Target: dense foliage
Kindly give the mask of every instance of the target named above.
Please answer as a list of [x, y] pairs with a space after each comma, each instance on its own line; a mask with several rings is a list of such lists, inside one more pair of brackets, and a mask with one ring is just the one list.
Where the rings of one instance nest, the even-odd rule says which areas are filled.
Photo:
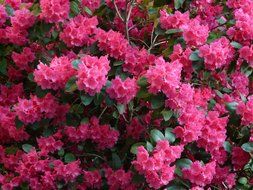
[[0, 182], [2, 190], [23, 189], [43, 190], [58, 189], [108, 189], [112, 190], [163, 189], [171, 190], [232, 189], [251, 189], [253, 184], [253, 47], [253, 0], [192, 0], [66, 0], [0, 0]]

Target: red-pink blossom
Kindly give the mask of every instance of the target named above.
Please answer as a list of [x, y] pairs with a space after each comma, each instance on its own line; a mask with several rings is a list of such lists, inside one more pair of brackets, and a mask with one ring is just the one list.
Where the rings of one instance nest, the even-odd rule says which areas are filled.
[[149, 92], [156, 94], [160, 92], [164, 92], [169, 98], [170, 93], [174, 90], [179, 87], [180, 83], [181, 77], [182, 64], [178, 61], [175, 61], [171, 63], [165, 62], [165, 60], [161, 57], [155, 60], [155, 64], [154, 66], [150, 66], [149, 69], [145, 75], [149, 84], [150, 84], [149, 88]]
[[63, 89], [70, 78], [76, 74], [76, 72], [72, 66], [71, 64], [71, 60], [67, 57], [65, 56], [61, 56], [63, 57], [54, 57], [49, 65], [43, 64], [41, 61], [40, 63], [37, 67], [37, 68], [34, 72], [34, 79], [37, 84], [43, 89], [52, 89], [54, 90]]
[[250, 157], [249, 153], [245, 152], [241, 147], [233, 147], [232, 150], [232, 163], [235, 170], [239, 170], [243, 168], [245, 164], [246, 165], [250, 159]]
[[109, 63], [110, 65], [110, 63], [107, 56], [103, 56], [99, 58], [98, 57], [86, 55], [87, 56], [82, 57], [80, 61], [82, 62], [78, 65], [77, 84], [79, 90], [85, 90], [88, 94], [93, 95], [100, 92], [102, 88], [106, 83], [107, 79], [107, 75], [110, 69]]
[[210, 70], [214, 70], [220, 68], [224, 66], [228, 66], [232, 60], [234, 55], [234, 50], [230, 44], [230, 42], [227, 38], [223, 37], [214, 41], [209, 45], [205, 45], [199, 48], [199, 56], [204, 58], [204, 63], [206, 68]]
[[210, 184], [212, 180], [215, 175], [216, 162], [210, 162], [205, 165], [201, 164], [202, 163], [198, 161], [194, 161], [190, 167], [191, 168], [184, 168], [182, 172], [183, 172], [183, 174], [184, 178], [188, 179], [192, 182], [191, 183], [204, 187], [206, 185]]
[[94, 40], [92, 37], [95, 33], [96, 26], [98, 25], [98, 21], [96, 17], [88, 18], [81, 15], [78, 15], [70, 20], [65, 26], [63, 30], [60, 34], [60, 39], [69, 47], [80, 46], [87, 45], [91, 44]]
[[133, 78], [134, 79], [128, 78], [124, 80], [123, 80], [118, 76], [116, 76], [111, 82], [111, 86], [105, 90], [109, 94], [110, 98], [115, 99], [118, 103], [125, 104], [129, 103], [136, 95], [138, 91], [139, 87], [138, 88], [137, 81]]
[[198, 19], [193, 19], [183, 25], [181, 28], [183, 31], [183, 35], [185, 42], [186, 40], [187, 45], [194, 46], [198, 47], [199, 46], [203, 45], [207, 40], [209, 33], [209, 27], [206, 25], [202, 25]]
[[12, 58], [15, 64], [22, 70], [29, 70], [30, 68], [29, 63], [32, 63], [35, 59], [35, 55], [31, 48], [27, 47], [25, 47], [22, 51], [21, 53], [13, 52], [12, 53]]
[[68, 0], [41, 0], [40, 3], [41, 10], [40, 17], [46, 21], [46, 22], [51, 23], [58, 22], [62, 22], [69, 17], [70, 5], [70, 1]]

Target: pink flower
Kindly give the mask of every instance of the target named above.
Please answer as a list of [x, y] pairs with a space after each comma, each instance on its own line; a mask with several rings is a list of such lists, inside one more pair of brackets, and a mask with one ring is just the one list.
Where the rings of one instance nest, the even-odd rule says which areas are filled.
[[81, 1], [82, 5], [87, 7], [91, 10], [93, 11], [99, 8], [101, 3], [101, 1], [99, 0], [92, 0], [94, 1], [87, 0], [83, 0]]
[[35, 59], [35, 55], [33, 51], [29, 47], [25, 47], [22, 51], [21, 53], [12, 52], [12, 58], [15, 64], [22, 70], [29, 70], [30, 68], [30, 66], [28, 64], [33, 62]]
[[250, 159], [250, 157], [249, 153], [245, 152], [241, 147], [233, 147], [232, 152], [232, 163], [233, 165], [235, 170], [239, 170], [243, 168], [245, 164], [246, 165]]
[[68, 0], [41, 0], [40, 2], [41, 12], [40, 17], [46, 21], [46, 22], [51, 23], [57, 22], [61, 22], [68, 18], [70, 9], [70, 1]]
[[200, 46], [204, 44], [207, 40], [209, 33], [209, 29], [207, 25], [202, 25], [198, 19], [193, 19], [183, 25], [181, 28], [183, 31], [183, 35], [185, 42], [186, 40], [187, 45], [194, 46]]
[[38, 96], [32, 96], [31, 94], [31, 99], [23, 99], [19, 98], [18, 100], [18, 104], [14, 108], [19, 119], [26, 124], [33, 123], [37, 121], [39, 121], [43, 118], [47, 118], [51, 119], [55, 118], [58, 122], [64, 119], [65, 115], [68, 110], [68, 106], [66, 105], [61, 105], [57, 102], [55, 97], [52, 95], [48, 93], [45, 97], [41, 98], [36, 97]]
[[199, 48], [199, 56], [204, 58], [204, 63], [206, 68], [210, 70], [214, 70], [220, 68], [224, 66], [228, 66], [232, 60], [234, 55], [234, 50], [230, 44], [230, 42], [227, 38], [223, 37], [214, 41], [209, 45], [205, 45]]
[[84, 183], [87, 187], [91, 188], [95, 188], [97, 189], [101, 188], [102, 182], [102, 178], [98, 170], [93, 170], [95, 171], [84, 171]]
[[129, 185], [131, 184], [132, 177], [132, 173], [130, 172], [126, 172], [122, 169], [121, 169], [114, 171], [110, 168], [106, 168], [108, 169], [105, 169], [105, 177], [107, 180], [107, 184], [109, 185], [109, 189], [112, 190], [124, 189]]
[[207, 165], [203, 165], [198, 161], [194, 161], [196, 162], [193, 162], [190, 168], [185, 168], [182, 170], [184, 178], [188, 179], [192, 182], [191, 183], [204, 187], [206, 185], [210, 184], [212, 180], [215, 175], [215, 170], [216, 164], [214, 161], [206, 164]]
[[18, 28], [23, 29], [27, 29], [31, 27], [32, 27], [35, 22], [35, 16], [27, 9], [20, 9], [22, 10], [17, 10], [14, 12], [14, 16], [11, 17], [11, 22], [12, 26]]
[[147, 182], [151, 188], [158, 189], [163, 186], [168, 184], [170, 181], [174, 179], [174, 174], [175, 166], [170, 166], [175, 160], [181, 156], [181, 152], [183, 151], [183, 147], [181, 146], [170, 146], [168, 141], [166, 140], [161, 140], [163, 141], [158, 141], [152, 156], [150, 156], [146, 149], [142, 146], [138, 147], [137, 150], [137, 156], [136, 160], [132, 162], [132, 163], [137, 171], [145, 176]]
[[181, 28], [182, 25], [187, 24], [190, 20], [189, 16], [189, 12], [182, 13], [176, 10], [174, 14], [169, 14], [165, 11], [167, 10], [161, 10], [160, 13], [160, 23], [162, 28], [167, 30], [170, 29], [177, 29]]
[[249, 90], [248, 88], [249, 84], [249, 80], [247, 76], [244, 74], [240, 72], [236, 72], [232, 74], [231, 74], [230, 78], [231, 76], [232, 85], [235, 89], [235, 91], [238, 95], [243, 94], [241, 95], [247, 96], [249, 94]]
[[129, 46], [128, 42], [121, 33], [110, 30], [107, 32], [106, 32], [103, 30], [99, 29], [96, 33], [96, 38], [98, 42], [98, 46], [101, 51], [103, 51], [103, 50], [111, 56], [117, 59], [124, 59], [124, 58]]
[[81, 46], [85, 45], [90, 44], [93, 42], [93, 38], [90, 36], [94, 35], [97, 24], [98, 26], [98, 21], [96, 17], [88, 18], [81, 15], [78, 15], [70, 20], [65, 26], [63, 30], [60, 34], [60, 38], [68, 47]]
[[129, 136], [133, 138], [134, 139], [139, 139], [142, 134], [143, 133], [145, 129], [143, 125], [139, 122], [137, 118], [133, 118], [129, 126], [128, 124], [126, 128], [127, 132], [127, 137], [129, 137]]
[[43, 137], [37, 138], [37, 142], [39, 147], [41, 151], [40, 153], [41, 155], [45, 155], [45, 157], [48, 153], [52, 153], [57, 150], [60, 150], [63, 145], [63, 143], [59, 140], [56, 141], [52, 136], [48, 137]]
[[80, 90], [84, 90], [89, 94], [92, 96], [96, 93], [99, 93], [104, 85], [106, 84], [108, 71], [110, 70], [110, 66], [109, 65], [110, 63], [106, 55], [99, 58], [87, 55], [81, 58], [81, 62], [78, 66], [77, 83], [78, 89]]
[[170, 63], [165, 62], [165, 60], [161, 57], [155, 60], [155, 66], [150, 66], [149, 69], [145, 75], [149, 84], [150, 84], [149, 88], [149, 92], [156, 94], [161, 91], [163, 92], [169, 97], [172, 91], [179, 87], [180, 83], [181, 76], [182, 64], [177, 61]]
[[0, 27], [2, 27], [6, 21], [8, 17], [7, 12], [6, 14], [5, 6], [1, 5], [0, 6]]
[[237, 114], [241, 115], [241, 121], [243, 125], [249, 125], [253, 123], [253, 96], [249, 96], [248, 99], [249, 100], [245, 103], [243, 102], [239, 102], [238, 106], [237, 107], [237, 111], [236, 109]]
[[209, 112], [206, 118], [206, 121], [203, 128], [202, 129], [202, 134], [199, 140], [198, 141], [198, 145], [201, 147], [205, 148], [206, 151], [211, 153], [212, 154], [219, 150], [223, 145], [226, 139], [226, 128], [228, 120], [228, 117], [224, 117], [220, 118], [218, 112], [210, 111], [212, 112]]
[[123, 82], [119, 76], [117, 76], [110, 82], [112, 83], [110, 87], [108, 88], [107, 88], [106, 92], [109, 94], [110, 98], [114, 99], [119, 103], [124, 104], [128, 104], [136, 95], [139, 88], [135, 79], [128, 78], [125, 80]]
[[38, 65], [36, 70], [34, 72], [34, 79], [37, 84], [43, 89], [52, 89], [54, 90], [63, 89], [70, 78], [75, 75], [76, 71], [72, 68], [71, 61], [68, 57], [64, 56], [60, 57], [56, 57], [51, 61], [50, 65], [43, 64], [42, 62]]
[[108, 125], [99, 125], [99, 121], [96, 117], [92, 117], [90, 122], [91, 126], [90, 127], [90, 139], [94, 142], [98, 144], [98, 148], [102, 150], [108, 148], [112, 148], [116, 143], [119, 137], [119, 132]]
[[244, 59], [248, 62], [251, 67], [253, 67], [253, 46], [246, 46], [242, 47], [239, 51], [240, 55], [241, 56], [239, 57]]
[[82, 142], [89, 138], [90, 138], [90, 129], [89, 125], [85, 124], [81, 125], [76, 128], [77, 127], [71, 127], [69, 126], [65, 127], [65, 133], [67, 136], [69, 140], [69, 141], [74, 142]]
[[9, 41], [9, 42], [17, 45], [22, 46], [26, 44], [28, 40], [27, 41], [28, 32], [26, 30], [16, 27], [7, 27], [5, 28], [6, 32], [6, 37]]

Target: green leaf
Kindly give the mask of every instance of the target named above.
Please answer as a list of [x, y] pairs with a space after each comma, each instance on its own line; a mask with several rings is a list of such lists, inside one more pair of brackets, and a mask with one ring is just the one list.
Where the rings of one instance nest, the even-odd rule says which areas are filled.
[[174, 5], [176, 10], [177, 9], [181, 8], [185, 0], [174, 0]]
[[152, 129], [154, 130], [151, 130], [150, 134], [152, 139], [153, 139], [154, 142], [157, 142], [161, 140], [164, 140], [165, 138], [162, 132], [156, 129]]
[[246, 185], [248, 183], [248, 179], [246, 177], [243, 177], [239, 178], [238, 182], [243, 185]]
[[82, 62], [78, 59], [76, 59], [72, 61], [72, 64], [75, 69], [78, 69], [78, 65]]
[[67, 164], [68, 163], [72, 162], [76, 160], [75, 156], [71, 153], [67, 153], [64, 157], [64, 160]]
[[187, 189], [182, 186], [178, 185], [172, 185], [168, 187], [164, 190], [185, 190]]
[[16, 116], [15, 121], [16, 128], [18, 129], [24, 126], [23, 122], [19, 120], [18, 116]]
[[121, 114], [122, 115], [125, 111], [125, 105], [121, 104], [117, 104], [117, 109], [120, 115]]
[[164, 33], [169, 34], [173, 34], [178, 33], [183, 31], [180, 29], [170, 29], [168, 30]]
[[190, 168], [190, 167], [192, 163], [192, 161], [191, 160], [186, 158], [182, 158], [182, 159], [176, 161], [176, 166], [182, 169], [183, 168]]
[[113, 66], [120, 66], [125, 62], [121, 61], [115, 61], [113, 64]]
[[91, 16], [93, 15], [92, 11], [86, 6], [84, 6], [84, 11]]
[[90, 105], [94, 98], [94, 96], [84, 95], [82, 95], [81, 98], [82, 103], [86, 106]]
[[226, 109], [231, 112], [234, 112], [236, 110], [238, 103], [236, 102], [229, 102], [231, 103], [226, 103]]
[[173, 143], [176, 139], [175, 135], [172, 133], [172, 128], [166, 128], [165, 133], [165, 137], [168, 141], [169, 139], [169, 142]]
[[153, 146], [148, 140], [146, 143], [146, 148], [148, 152], [152, 152], [154, 147]]
[[223, 17], [219, 17], [221, 18], [217, 19], [217, 22], [222, 25], [226, 23], [226, 19], [223, 18]]
[[161, 108], [164, 104], [164, 98], [161, 96], [153, 96], [151, 99], [151, 105], [152, 109], [156, 109]]
[[246, 152], [252, 153], [253, 151], [253, 142], [247, 142], [249, 143], [245, 143], [240, 147]]
[[140, 87], [146, 87], [148, 84], [147, 79], [148, 78], [143, 77], [139, 78], [139, 79], [137, 83]]
[[31, 152], [29, 151], [34, 147], [32, 145], [28, 144], [23, 144], [22, 147], [22, 149], [27, 153]]
[[230, 43], [232, 47], [233, 46], [235, 49], [239, 49], [243, 47], [242, 46], [240, 43], [233, 41]]
[[169, 110], [164, 110], [161, 112], [165, 121], [169, 121], [173, 114], [173, 111]]
[[72, 1], [70, 7], [71, 7], [71, 11], [76, 15], [78, 15], [80, 12], [80, 10], [77, 2], [76, 1]]
[[5, 58], [3, 58], [0, 64], [0, 73], [1, 73], [5, 75], [7, 74], [7, 62]]
[[202, 59], [199, 57], [199, 51], [197, 50], [193, 52], [192, 52], [189, 58], [191, 61], [198, 61]]
[[71, 77], [65, 86], [65, 91], [70, 93], [75, 91], [77, 88], [76, 81], [76, 77], [72, 77], [72, 79]]
[[130, 149], [130, 152], [133, 154], [137, 154], [137, 148], [141, 146], [144, 146], [145, 148], [145, 143], [143, 142], [140, 142], [133, 144]]
[[6, 4], [5, 7], [6, 11], [9, 16], [13, 16], [14, 14], [14, 9], [8, 4]]
[[112, 156], [112, 166], [114, 169], [118, 169], [121, 168], [122, 164], [120, 157], [115, 153], [113, 153]]
[[154, 0], [153, 8], [154, 7], [160, 7], [166, 5], [168, 2], [168, 0]]
[[65, 153], [63, 148], [58, 151], [58, 155], [61, 157], [64, 156], [64, 152]]
[[225, 141], [223, 144], [224, 149], [229, 153], [231, 153], [232, 147], [230, 143], [231, 142]]
[[103, 94], [101, 93], [97, 93], [94, 98], [94, 101], [95, 105], [100, 105], [102, 103], [103, 99]]

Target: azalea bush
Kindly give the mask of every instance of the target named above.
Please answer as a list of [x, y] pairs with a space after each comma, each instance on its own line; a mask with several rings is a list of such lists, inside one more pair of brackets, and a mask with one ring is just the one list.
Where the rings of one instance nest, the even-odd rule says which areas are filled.
[[230, 0], [226, 1], [204, 0], [104, 0], [0, 0], [0, 182], [2, 190], [19, 189], [23, 190], [76, 189], [143, 190], [152, 189], [181, 190], [251, 189], [253, 185], [253, 95], [253, 0]]

